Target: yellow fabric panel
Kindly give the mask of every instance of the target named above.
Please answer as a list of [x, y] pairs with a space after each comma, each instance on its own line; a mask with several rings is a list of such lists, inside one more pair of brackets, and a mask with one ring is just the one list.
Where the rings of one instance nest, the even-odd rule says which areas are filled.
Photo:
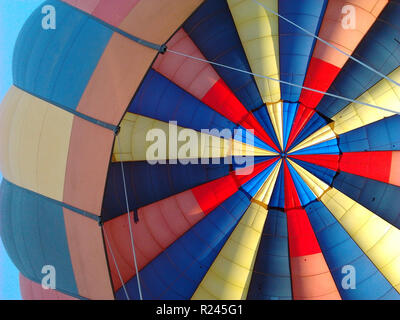
[[312, 174], [294, 162], [292, 160], [288, 159], [289, 162], [293, 167], [299, 174], [300, 176], [306, 183], [310, 188], [317, 198], [321, 197], [325, 191], [329, 189], [329, 185], [328, 185], [324, 182], [316, 177]]
[[262, 203], [266, 205], [266, 206], [269, 204], [278, 174], [279, 174], [279, 170], [281, 166], [282, 160], [279, 160], [275, 167], [261, 188], [256, 194], [253, 199]]
[[330, 124], [326, 126], [317, 131], [308, 137], [303, 141], [295, 147], [288, 152], [290, 153], [295, 152], [308, 147], [319, 144], [320, 143], [334, 139], [336, 136], [335, 132], [332, 129], [331, 124]]
[[234, 230], [200, 284], [193, 296], [192, 299], [197, 300], [206, 299], [231, 300], [235, 300], [246, 299], [257, 254], [262, 232], [267, 216], [267, 208], [257, 202], [263, 202], [268, 205], [274, 187], [282, 160], [280, 160], [268, 177], [263, 185], [258, 191], [251, 204]]
[[226, 152], [227, 155], [240, 156], [253, 156], [251, 155], [258, 156], [270, 156], [277, 155], [277, 153], [276, 152], [272, 152], [247, 144], [231, 139], [228, 145], [232, 146], [229, 151], [228, 149]]
[[202, 288], [204, 287], [198, 287], [196, 291], [194, 296], [190, 299], [193, 300], [218, 300], [217, 297], [214, 296], [209, 292], [204, 289]]
[[[175, 143], [177, 147], [172, 150], [182, 150], [182, 145], [188, 145], [188, 141], [178, 141], [179, 135], [188, 133], [193, 138], [190, 142], [190, 144], [196, 152], [196, 158], [221, 158], [231, 156], [260, 156], [275, 155], [275, 153], [268, 151], [231, 139], [225, 139], [178, 126], [154, 119], [131, 113], [127, 113], [124, 118], [121, 124], [121, 130], [115, 143], [113, 155], [113, 161], [134, 161], [157, 160], [152, 153], [147, 154], [149, 147], [157, 142], [147, 138], [148, 130], [157, 129], [166, 137], [165, 142], [161, 144], [166, 153], [157, 159], [192, 159], [193, 157], [188, 154], [175, 153], [169, 154], [170, 143]], [[170, 136], [174, 132], [176, 132], [176, 137]]]
[[321, 200], [358, 245], [398, 292], [400, 292], [400, 230], [390, 224], [384, 220], [342, 193], [335, 189], [330, 189], [322, 196]]
[[9, 146], [10, 135], [12, 124], [12, 120], [14, 116], [15, 110], [12, 106], [17, 106], [21, 98], [21, 96], [17, 94], [17, 89], [12, 86], [5, 96], [0, 106], [0, 146], [1, 150], [0, 155], [0, 170], [6, 178], [12, 175], [15, 179], [19, 178], [18, 171], [11, 173], [10, 161]]
[[[331, 119], [334, 121], [333, 126], [334, 132], [339, 135], [361, 127], [380, 120], [386, 117], [393, 115], [395, 113], [385, 111], [355, 103], [351, 103]], [[382, 107], [396, 112], [400, 112], [400, 87], [385, 79], [383, 79], [363, 94], [357, 100]], [[400, 81], [400, 67], [388, 75], [390, 78], [398, 82]]]
[[[278, 16], [266, 11], [263, 7], [251, 0], [227, 0], [236, 26], [251, 68], [253, 72], [279, 80], [279, 30]], [[273, 103], [279, 101], [281, 98], [280, 86], [279, 82], [257, 77], [255, 77], [260, 93], [265, 103]], [[258, 0], [263, 4], [278, 13], [278, 0]]]
[[279, 103], [272, 104], [268, 104], [267, 107], [268, 112], [273, 126], [279, 142], [281, 148], [283, 151], [283, 106], [282, 102], [277, 102]]
[[246, 298], [250, 283], [253, 269], [257, 254], [262, 232], [267, 216], [267, 210], [262, 206], [256, 203], [252, 203], [227, 241], [200, 284], [193, 296], [192, 300], [214, 299], [223, 300], [238, 300]]
[[322, 202], [338, 221], [357, 244], [392, 285], [396, 290], [400, 292], [400, 245], [400, 230], [390, 224], [341, 192], [328, 186], [316, 177], [304, 179], [306, 176], [312, 176], [310, 173], [304, 174], [305, 170], [298, 170], [300, 167], [292, 162], [308, 186], [314, 191], [316, 185], [323, 186], [324, 191], [320, 198]]
[[15, 87], [12, 87], [1, 105], [0, 125], [1, 151], [0, 167], [4, 177], [11, 182], [19, 186], [59, 201], [63, 200], [64, 181], [73, 119], [73, 115], [59, 108], [37, 98]]

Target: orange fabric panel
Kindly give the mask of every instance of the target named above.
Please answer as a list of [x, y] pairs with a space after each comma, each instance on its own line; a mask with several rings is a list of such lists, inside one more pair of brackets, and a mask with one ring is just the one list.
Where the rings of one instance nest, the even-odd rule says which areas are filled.
[[151, 42], [158, 44], [164, 44], [172, 35], [187, 19], [197, 8], [204, 0], [141, 0], [119, 26], [121, 29], [128, 33], [145, 40]]
[[97, 17], [114, 26], [119, 26], [126, 17], [139, 2], [141, 0], [119, 0], [117, 1], [101, 0], [99, 4], [93, 12], [92, 14]]
[[[153, 66], [154, 69], [191, 94], [200, 100], [201, 100], [220, 78], [210, 64], [201, 62], [168, 52], [163, 55], [159, 55]], [[205, 58], [188, 35], [183, 29], [180, 29], [171, 39], [167, 44], [169, 49], [191, 55], [205, 60]]]
[[[139, 271], [144, 267], [200, 220], [205, 216], [194, 196], [190, 190], [184, 192], [138, 209], [138, 215], [139, 221], [136, 225], [133, 221], [133, 213], [131, 214], [132, 226], [137, 260]], [[120, 272], [124, 282], [136, 275], [135, 270], [129, 230], [129, 223], [127, 213], [105, 223], [104, 227], [108, 238]], [[111, 255], [110, 248], [107, 248], [109, 263], [115, 290], [118, 290], [122, 285], [120, 281], [116, 267]]]
[[341, 298], [331, 274], [323, 256], [321, 252], [315, 254], [298, 257], [294, 257], [290, 258], [292, 281], [293, 299], [298, 300], [341, 300]]
[[20, 273], [19, 278], [21, 296], [23, 300], [78, 300], [77, 298], [73, 297], [52, 289], [47, 290], [43, 289], [41, 285], [28, 279], [21, 274]]
[[400, 186], [400, 151], [393, 151], [392, 155], [391, 166], [389, 181], [389, 183], [395, 185]]
[[71, 5], [77, 8], [90, 14], [93, 12], [101, 0], [62, 0], [62, 1]]
[[78, 290], [80, 296], [91, 299], [100, 300], [113, 300], [114, 298], [112, 286], [106, 258], [102, 232], [99, 224], [95, 221], [64, 208], [64, 218], [69, 249], [76, 282]]
[[[387, 0], [330, 0], [327, 7], [320, 31], [319, 37], [334, 45], [348, 54], [352, 54], [353, 52], [388, 2]], [[342, 68], [348, 59], [345, 55], [321, 42], [317, 41], [313, 56], [314, 58], [318, 58], [337, 67]], [[352, 5], [355, 9], [356, 25], [356, 29], [344, 29], [342, 23], [344, 16], [341, 11], [345, 5]]]
[[131, 100], [154, 59], [157, 53], [156, 51], [141, 45], [119, 34], [114, 33], [98, 64], [78, 105], [77, 110], [78, 111], [99, 120], [116, 125], [120, 122]]
[[100, 216], [106, 180], [112, 149], [115, 134], [111, 131], [77, 117], [75, 117], [72, 129], [66, 172], [63, 201], [68, 204], [80, 209]]
[[61, 0], [92, 15], [112, 25], [117, 27], [129, 13], [140, 0], [112, 0], [114, 1], [106, 0]]

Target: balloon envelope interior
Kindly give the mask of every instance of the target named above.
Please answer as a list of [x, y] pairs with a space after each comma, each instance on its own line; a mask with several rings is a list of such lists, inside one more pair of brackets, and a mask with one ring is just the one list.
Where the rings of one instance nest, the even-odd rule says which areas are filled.
[[[315, 299], [400, 299], [400, 98], [400, 0], [118, 0], [47, 0], [30, 16], [20, 33], [13, 56], [13, 83], [0, 108], [0, 169], [4, 177], [0, 193], [0, 234], [7, 252], [19, 270], [22, 296], [26, 299]], [[43, 281], [51, 288], [45, 291]]]

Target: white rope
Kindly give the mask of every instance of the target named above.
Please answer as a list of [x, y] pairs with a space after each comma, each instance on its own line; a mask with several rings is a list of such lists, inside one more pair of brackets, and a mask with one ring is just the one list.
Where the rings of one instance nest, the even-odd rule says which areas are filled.
[[114, 262], [114, 264], [117, 270], [118, 275], [123, 287], [123, 289], [127, 298], [127, 300], [130, 300], [129, 296], [127, 291], [122, 277], [116, 260], [112, 249], [106, 232], [106, 228], [103, 228], [104, 234], [108, 248], [109, 248], [112, 258]]
[[232, 67], [226, 65], [196, 57], [180, 52], [169, 49], [167, 51], [177, 55], [183, 56], [191, 59], [217, 66], [225, 68], [257, 77], [274, 81], [282, 83], [291, 86], [300, 88], [332, 97], [343, 100], [349, 102], [363, 105], [369, 107], [392, 113], [396, 114], [400, 114], [400, 112], [371, 104], [357, 100], [352, 99], [326, 92], [299, 85], [282, 80], [270, 77], [264, 75], [258, 74]]
[[399, 83], [385, 75], [380, 72], [372, 67], [366, 64], [332, 44], [300, 26], [283, 16], [256, 0], [251, 0], [262, 7], [267, 11], [277, 16], [283, 20], [294, 26], [302, 31], [318, 40], [348, 57], [350, 59], [354, 61], [373, 72], [389, 81], [398, 86], [400, 86], [400, 83]]
[[[136, 275], [140, 300], [143, 300], [142, 292], [141, 290], [141, 286], [138, 268], [137, 263], [135, 248], [133, 236], [132, 226], [131, 219], [129, 204], [128, 199], [126, 182], [124, 170], [124, 165], [122, 160], [120, 161], [121, 165], [121, 168], [124, 187], [125, 198], [128, 217], [130, 236], [132, 250], [134, 261], [136, 273]], [[117, 136], [118, 146], [120, 151], [122, 150], [121, 147], [120, 142], [118, 134]]]

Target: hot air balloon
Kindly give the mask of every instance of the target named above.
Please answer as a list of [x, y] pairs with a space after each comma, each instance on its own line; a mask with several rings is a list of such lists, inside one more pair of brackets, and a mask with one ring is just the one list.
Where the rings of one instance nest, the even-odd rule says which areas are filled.
[[[0, 236], [10, 257], [20, 272], [20, 285], [23, 299], [165, 299], [284, 300], [343, 299], [356, 300], [399, 299], [400, 285], [400, 43], [400, 0], [67, 0], [47, 0], [29, 17], [20, 33], [13, 56], [13, 83], [0, 108], [0, 170], [4, 176], [0, 194]], [[186, 147], [185, 134], [206, 144]], [[54, 288], [42, 286], [53, 271]], [[156, 141], [166, 149], [148, 154]], [[53, 26], [45, 27], [50, 13], [54, 15]], [[229, 135], [220, 138], [214, 133], [225, 130]], [[155, 133], [164, 134], [166, 140], [157, 140]], [[217, 147], [206, 142], [216, 138]], [[241, 158], [255, 161], [238, 163]]]

